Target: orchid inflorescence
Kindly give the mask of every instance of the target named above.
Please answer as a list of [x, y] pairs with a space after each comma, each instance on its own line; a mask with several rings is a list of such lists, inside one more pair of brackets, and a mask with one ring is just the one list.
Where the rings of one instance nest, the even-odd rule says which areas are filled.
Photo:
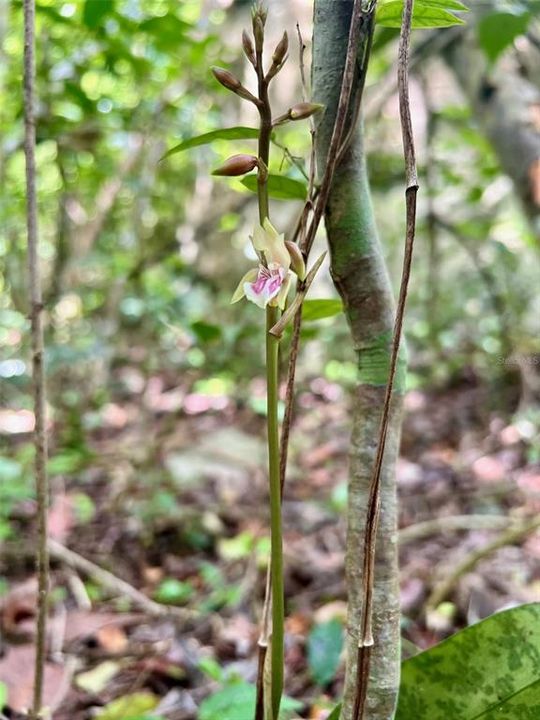
[[[269, 160], [273, 129], [286, 123], [305, 119], [322, 109], [322, 105], [306, 102], [296, 103], [283, 114], [273, 117], [268, 95], [268, 85], [278, 74], [287, 59], [288, 38], [285, 32], [275, 48], [267, 70], [263, 63], [264, 30], [267, 13], [260, 4], [253, 9], [252, 18], [253, 40], [245, 30], [242, 37], [243, 49], [257, 76], [257, 95], [252, 94], [229, 70], [213, 67], [212, 71], [217, 80], [226, 88], [257, 107], [260, 118], [257, 154], [236, 154], [228, 158], [212, 175], [234, 177], [256, 171], [259, 218], [250, 239], [258, 260], [258, 266], [250, 269], [241, 280], [231, 300], [234, 304], [244, 297], [266, 311], [266, 332], [265, 336], [266, 362], [268, 466], [271, 550], [260, 639], [255, 720], [278, 720], [284, 676], [284, 617], [283, 540], [281, 510], [282, 486], [278, 409], [279, 395], [279, 341], [281, 334], [280, 323], [287, 324], [293, 312], [297, 312], [323, 257], [306, 274], [306, 259], [297, 243], [285, 240], [285, 236], [276, 229], [269, 220]], [[297, 277], [297, 291], [294, 299], [286, 310], [287, 298], [292, 283], [294, 273]], [[266, 663], [267, 648], [270, 654]]]
[[305, 265], [303, 257], [298, 247], [295, 243], [284, 241], [284, 234], [279, 234], [266, 217], [262, 226], [256, 225], [251, 241], [260, 261], [259, 267], [250, 269], [241, 280], [231, 300], [232, 304], [245, 297], [263, 309], [268, 305], [280, 307], [283, 311], [291, 284], [291, 268], [302, 281], [305, 277]]
[[[259, 259], [259, 266], [248, 271], [241, 280], [231, 300], [234, 303], [245, 297], [263, 309], [269, 306], [284, 310], [292, 278], [291, 269], [302, 282], [306, 275], [304, 258], [296, 243], [285, 241], [284, 235], [279, 233], [266, 217], [254, 229], [251, 241]], [[214, 171], [212, 175], [233, 177], [243, 175], [257, 169], [260, 175], [267, 176], [268, 170], [262, 158], [247, 154], [237, 154], [228, 158], [223, 165]], [[253, 13], [253, 26], [255, 46], [245, 30], [242, 39], [244, 52], [256, 71], [260, 69], [266, 12], [259, 7]], [[251, 93], [230, 71], [223, 68], [213, 67], [212, 71], [217, 80], [225, 87], [240, 97], [253, 103], [260, 109], [262, 100]], [[288, 122], [305, 119], [320, 111], [323, 106], [315, 103], [301, 102], [292, 106], [283, 114], [273, 119], [270, 126], [275, 127]], [[264, 77], [265, 85], [278, 74], [287, 59], [288, 43], [287, 33], [285, 33], [273, 52], [271, 65]]]

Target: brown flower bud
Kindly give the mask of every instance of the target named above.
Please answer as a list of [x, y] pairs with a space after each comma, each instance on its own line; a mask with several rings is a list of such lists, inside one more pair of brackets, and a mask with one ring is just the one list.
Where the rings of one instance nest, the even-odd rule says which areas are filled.
[[248, 34], [246, 30], [243, 30], [242, 35], [242, 41], [244, 52], [250, 62], [254, 67], [256, 64], [256, 60], [254, 47], [251, 39]]
[[288, 37], [287, 32], [284, 32], [283, 36], [278, 44], [275, 49], [272, 58], [274, 64], [278, 66], [282, 64], [284, 60], [288, 50]]
[[302, 282], [306, 276], [306, 269], [304, 257], [300, 249], [296, 243], [289, 241], [285, 241], [285, 244], [291, 258], [291, 268]]
[[212, 172], [212, 175], [217, 176], [228, 176], [230, 177], [243, 175], [252, 171], [258, 164], [258, 158], [255, 156], [244, 154], [237, 154], [228, 158], [222, 166]]
[[289, 113], [290, 119], [294, 121], [308, 118], [316, 113], [321, 111], [325, 107], [322, 104], [305, 102], [302, 102], [297, 104], [290, 108]]
[[252, 8], [252, 17], [254, 20], [257, 16], [261, 18], [263, 25], [266, 23], [267, 15], [268, 14], [264, 7], [263, 3], [259, 0]]
[[241, 97], [254, 103], [259, 104], [258, 99], [246, 88], [239, 81], [230, 71], [219, 67], [212, 67], [212, 71], [217, 80], [225, 87]]
[[226, 88], [234, 92], [241, 87], [240, 81], [229, 71], [223, 68], [215, 66], [212, 67], [212, 71], [217, 80]]
[[262, 52], [263, 47], [264, 43], [264, 21], [261, 16], [260, 12], [256, 12], [253, 16], [253, 36], [255, 39], [255, 48], [258, 52]]

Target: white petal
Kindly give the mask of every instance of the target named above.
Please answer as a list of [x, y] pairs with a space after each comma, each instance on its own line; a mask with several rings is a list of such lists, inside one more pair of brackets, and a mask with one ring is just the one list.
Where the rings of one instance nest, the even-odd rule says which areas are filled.
[[264, 309], [267, 305], [269, 300], [268, 296], [264, 293], [257, 293], [253, 290], [252, 283], [245, 283], [243, 287], [245, 296], [246, 298], [258, 306]]

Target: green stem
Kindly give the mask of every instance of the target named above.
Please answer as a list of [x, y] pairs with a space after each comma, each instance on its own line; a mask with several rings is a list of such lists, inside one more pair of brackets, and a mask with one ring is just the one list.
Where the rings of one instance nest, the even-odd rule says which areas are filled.
[[[279, 371], [278, 366], [279, 340], [269, 332], [279, 318], [279, 308], [268, 306], [266, 312], [266, 362], [267, 384], [267, 430], [269, 465], [269, 483], [271, 530], [271, 554], [270, 567], [272, 611], [271, 658], [271, 696], [272, 720], [278, 720], [283, 687], [284, 669], [284, 595], [281, 502], [279, 431], [278, 412]], [[261, 226], [269, 214], [269, 203], [267, 181], [272, 121], [267, 82], [264, 76], [262, 55], [262, 51], [258, 51], [257, 58], [258, 92], [259, 98], [262, 102], [259, 108], [260, 116], [260, 127], [258, 149], [258, 155], [261, 162], [258, 174], [258, 194], [259, 216]]]
[[278, 385], [278, 356], [279, 340], [268, 332], [279, 319], [278, 308], [268, 306], [266, 316], [266, 361], [267, 383], [267, 422], [269, 465], [269, 476], [271, 531], [271, 577], [272, 599], [271, 680], [271, 700], [273, 720], [278, 719], [283, 686], [284, 666], [284, 595], [280, 475], [279, 466]]

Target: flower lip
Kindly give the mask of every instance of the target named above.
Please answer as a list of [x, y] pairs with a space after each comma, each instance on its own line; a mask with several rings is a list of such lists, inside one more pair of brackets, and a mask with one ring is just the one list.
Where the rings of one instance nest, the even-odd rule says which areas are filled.
[[270, 263], [268, 267], [260, 264], [257, 277], [254, 282], [245, 282], [243, 287], [246, 298], [250, 300], [260, 307], [265, 308], [279, 293], [289, 271], [276, 263]]

